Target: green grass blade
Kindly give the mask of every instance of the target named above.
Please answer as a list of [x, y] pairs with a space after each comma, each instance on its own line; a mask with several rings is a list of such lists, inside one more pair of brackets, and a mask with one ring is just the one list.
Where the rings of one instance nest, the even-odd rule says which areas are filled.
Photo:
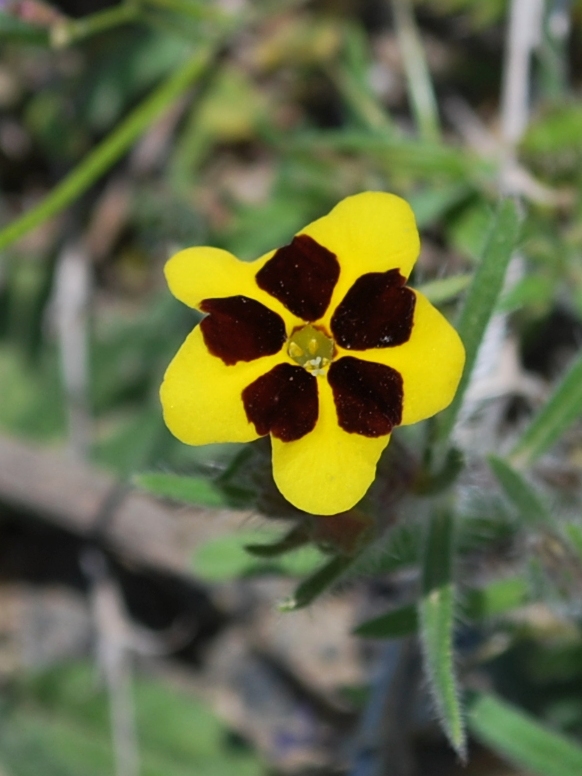
[[450, 301], [467, 288], [472, 280], [472, 274], [458, 274], [429, 282], [417, 287], [417, 290], [424, 294], [432, 304], [439, 305]]
[[180, 68], [173, 73], [116, 128], [100, 143], [37, 205], [0, 231], [0, 251], [67, 207], [94, 183], [120, 158], [163, 111], [191, 86], [202, 74], [211, 60], [217, 44], [215, 44], [206, 46]]
[[79, 19], [67, 19], [54, 26], [51, 32], [51, 42], [55, 45], [60, 47], [67, 46], [91, 36], [101, 33], [112, 28], [132, 22], [139, 19], [140, 9], [137, 4], [129, 3], [120, 4], [94, 13]]
[[208, 479], [201, 477], [193, 477], [161, 473], [148, 473], [136, 475], [133, 479], [135, 485], [155, 495], [179, 502], [214, 507], [225, 506], [224, 496], [218, 487]]
[[444, 440], [448, 438], [453, 428], [465, 394], [484, 334], [502, 289], [508, 263], [519, 235], [520, 221], [516, 203], [510, 198], [502, 201], [493, 217], [483, 255], [467, 294], [459, 319], [457, 328], [465, 347], [466, 353], [465, 368], [455, 398], [451, 404], [439, 417], [437, 423], [437, 439]]
[[432, 140], [440, 140], [440, 129], [437, 102], [424, 48], [415, 18], [411, 0], [393, 0], [392, 5], [396, 32], [406, 77], [408, 94], [418, 130], [421, 137]]
[[582, 416], [582, 352], [574, 361], [548, 401], [534, 418], [521, 437], [511, 452], [510, 459], [513, 463], [520, 466], [532, 463], [554, 444], [573, 422]]
[[580, 776], [582, 772], [582, 748], [558, 733], [546, 729], [537, 721], [517, 708], [490, 695], [480, 693], [475, 695], [469, 703], [467, 721], [473, 735], [499, 754], [509, 762], [535, 776]]
[[453, 536], [453, 517], [448, 511], [437, 511], [431, 517], [422, 574], [422, 594], [418, 612], [425, 669], [429, 680], [429, 684], [443, 728], [450, 742], [460, 757], [464, 759], [466, 754], [466, 738], [453, 661], [454, 595], [452, 576]]
[[536, 523], [547, 523], [551, 520], [548, 511], [533, 487], [509, 464], [497, 456], [492, 455], [487, 458], [491, 468], [496, 478], [508, 499], [517, 509], [522, 517], [529, 522]]

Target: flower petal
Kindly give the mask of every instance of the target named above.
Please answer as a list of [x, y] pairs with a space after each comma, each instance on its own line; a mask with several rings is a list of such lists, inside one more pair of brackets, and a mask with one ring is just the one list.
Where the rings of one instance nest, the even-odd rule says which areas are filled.
[[328, 380], [332, 390], [340, 427], [350, 433], [360, 434], [369, 437], [377, 437], [390, 434], [394, 426], [399, 425], [402, 417], [403, 383], [401, 375], [391, 367], [378, 363], [374, 363], [347, 356], [334, 361], [329, 368]]
[[286, 363], [281, 363], [255, 381], [243, 390], [242, 397], [247, 416], [255, 426], [258, 434], [265, 435], [269, 433], [285, 442], [293, 441], [301, 438], [307, 434], [315, 427], [318, 415], [318, 395], [316, 378], [307, 372], [304, 368]]
[[242, 399], [242, 393], [244, 389], [283, 360], [281, 354], [228, 366], [220, 359], [210, 354], [204, 341], [200, 328], [196, 327], [187, 338], [167, 369], [160, 392], [165, 422], [172, 433], [184, 443], [193, 445], [223, 442], [247, 442], [259, 437], [255, 427], [247, 418]]
[[295, 315], [305, 321], [314, 321], [322, 317], [327, 309], [340, 273], [340, 266], [335, 255], [310, 237], [303, 234], [293, 238], [291, 243], [277, 250], [264, 264], [256, 275], [256, 281], [259, 287], [280, 301]]
[[343, 348], [360, 350], [401, 345], [409, 339], [412, 328], [415, 300], [415, 296], [409, 288], [404, 286], [405, 279], [396, 268], [383, 273], [369, 273], [359, 277], [335, 310], [331, 319], [331, 329], [337, 343]]
[[362, 498], [373, 481], [378, 460], [389, 439], [388, 435], [374, 438], [348, 433], [339, 427], [331, 388], [325, 378], [318, 378], [319, 415], [315, 429], [297, 441], [287, 443], [273, 437], [272, 441], [274, 478], [278, 488], [288, 501], [301, 510], [318, 515], [330, 515], [349, 510]]
[[201, 302], [200, 309], [209, 315], [201, 321], [200, 326], [208, 350], [214, 355], [222, 359], [225, 364], [233, 365], [240, 361], [250, 361], [261, 357], [278, 353], [286, 342], [286, 332], [284, 322], [279, 315], [255, 300], [244, 296], [232, 296], [234, 297], [205, 299]]
[[395, 195], [383, 192], [365, 192], [344, 199], [327, 215], [304, 228], [301, 233], [311, 237], [337, 256], [341, 267], [340, 277], [335, 287], [330, 306], [322, 322], [327, 323], [334, 310], [360, 275], [375, 272], [385, 272], [391, 269], [398, 269], [403, 276], [407, 278], [418, 255], [420, 244], [413, 213], [408, 203]]
[[[413, 290], [416, 300], [412, 331], [409, 341], [397, 347], [378, 348], [357, 352], [358, 359], [384, 364], [398, 371], [403, 379], [403, 402], [402, 425], [412, 424], [434, 415], [449, 405], [455, 394], [464, 367], [465, 353], [459, 335], [446, 319], [420, 292]], [[339, 355], [349, 355], [350, 351], [339, 348]]]
[[166, 264], [164, 270], [171, 293], [179, 300], [191, 307], [201, 309], [202, 301], [208, 299], [242, 296], [255, 300], [278, 313], [283, 318], [289, 332], [302, 322], [280, 302], [257, 285], [255, 278], [258, 269], [264, 265], [265, 257], [255, 262], [243, 262], [227, 251], [210, 247], [198, 246], [183, 250], [171, 257]]

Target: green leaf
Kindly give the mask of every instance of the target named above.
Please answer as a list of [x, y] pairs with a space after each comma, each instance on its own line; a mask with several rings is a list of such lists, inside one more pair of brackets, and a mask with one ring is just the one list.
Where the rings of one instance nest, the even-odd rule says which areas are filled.
[[511, 462], [519, 466], [530, 465], [558, 440], [565, 431], [578, 419], [582, 416], [582, 352], [574, 361], [561, 381], [547, 402], [533, 419], [511, 452], [510, 457]]
[[440, 305], [450, 301], [467, 288], [473, 278], [472, 274], [460, 274], [429, 282], [417, 287], [417, 290], [424, 294], [433, 305]]
[[496, 580], [483, 588], [467, 590], [460, 607], [464, 616], [471, 620], [479, 620], [501, 615], [523, 605], [527, 602], [529, 590], [526, 581], [520, 577], [511, 577], [506, 579]]
[[336, 556], [330, 560], [323, 566], [318, 569], [300, 584], [297, 588], [292, 598], [282, 603], [279, 607], [281, 611], [293, 611], [297, 609], [302, 608], [310, 604], [342, 576], [343, 574], [353, 561], [353, 558], [348, 556]]
[[[469, 590], [465, 592], [460, 606], [463, 616], [470, 620], [479, 620], [501, 615], [524, 604], [528, 595], [528, 587], [525, 581], [519, 577], [513, 577], [502, 580], [497, 580], [482, 588]], [[353, 632], [357, 635], [368, 638], [396, 638], [413, 634], [417, 632], [419, 623], [417, 609], [414, 604], [408, 604], [394, 609], [359, 625]]]
[[582, 772], [582, 748], [558, 733], [546, 729], [536, 720], [517, 708], [491, 695], [478, 693], [469, 701], [467, 721], [473, 735], [519, 769], [523, 769], [535, 776], [580, 776]]
[[418, 629], [418, 615], [416, 606], [412, 604], [402, 606], [394, 609], [384, 614], [369, 620], [361, 624], [353, 631], [355, 635], [368, 638], [397, 638], [415, 633]]
[[286, 534], [272, 543], [249, 544], [245, 546], [246, 551], [258, 558], [272, 558], [298, 548], [306, 544], [310, 539], [309, 534], [306, 530], [304, 525], [300, 524], [295, 526]]
[[487, 458], [491, 468], [509, 501], [517, 508], [521, 516], [529, 522], [538, 522], [547, 523], [551, 520], [548, 511], [533, 487], [507, 462], [497, 456], [491, 455]]
[[414, 213], [418, 228], [423, 229], [430, 226], [441, 218], [452, 208], [457, 205], [472, 192], [466, 182], [456, 183], [443, 186], [431, 186], [427, 188], [413, 193], [407, 197], [409, 203]]
[[220, 507], [225, 505], [225, 499], [219, 488], [211, 481], [202, 477], [191, 477], [172, 474], [159, 473], [137, 474], [133, 479], [135, 485], [156, 495], [176, 501], [213, 507]]
[[324, 555], [316, 548], [312, 546], [300, 547], [279, 558], [259, 559], [251, 555], [246, 549], [246, 545], [264, 542], [279, 536], [274, 530], [266, 527], [262, 529], [242, 531], [207, 541], [196, 549], [192, 562], [193, 572], [202, 579], [209, 582], [224, 582], [245, 576], [268, 573], [283, 574], [300, 577], [310, 573], [321, 564]]
[[432, 694], [445, 732], [450, 742], [460, 757], [464, 759], [466, 752], [466, 737], [453, 662], [454, 590], [452, 579], [453, 535], [453, 518], [449, 511], [440, 510], [433, 513], [430, 520], [422, 574], [422, 595], [418, 609], [424, 663]]
[[448, 438], [453, 428], [465, 394], [484, 334], [502, 289], [508, 263], [519, 234], [520, 220], [516, 204], [511, 198], [501, 202], [491, 222], [488, 237], [481, 261], [476, 271], [466, 297], [459, 319], [457, 328], [466, 350], [466, 359], [465, 368], [455, 398], [449, 407], [437, 419], [438, 439], [443, 440]]

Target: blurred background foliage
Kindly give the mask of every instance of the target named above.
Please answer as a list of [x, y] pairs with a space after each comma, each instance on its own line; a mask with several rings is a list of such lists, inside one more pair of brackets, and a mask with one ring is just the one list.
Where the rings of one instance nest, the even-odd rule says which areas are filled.
[[[210, 702], [145, 669], [134, 684], [135, 722], [143, 775], [259, 773], [455, 774], [459, 767], [434, 729], [435, 712], [458, 755], [466, 756], [465, 724], [471, 735], [468, 774], [582, 774], [582, 512], [582, 196], [582, 2], [557, 0], [523, 3], [504, 0], [124, 0], [120, 5], [104, 0], [5, 0], [0, 11], [0, 242], [0, 422], [1, 435], [62, 449], [107, 469], [118, 479], [171, 501], [254, 515], [242, 531], [223, 531], [192, 550], [191, 577], [211, 591], [283, 577], [286, 610], [304, 607], [335, 583], [351, 603], [345, 631], [359, 626], [358, 660], [367, 678], [346, 684], [316, 759], [274, 757], [292, 743], [269, 745], [215, 716]], [[424, 242], [412, 279], [459, 327], [477, 362], [462, 403], [441, 420], [397, 431], [380, 464], [378, 479], [358, 509], [329, 521], [298, 514], [278, 493], [271, 479], [268, 444], [183, 447], [163, 427], [157, 395], [164, 368], [198, 318], [168, 295], [161, 268], [171, 252], [186, 245], [213, 244], [248, 260], [289, 241], [296, 231], [352, 192], [390, 190], [411, 201]], [[8, 775], [133, 774], [109, 733], [106, 687], [98, 681], [85, 644], [79, 662], [53, 661], [1, 670], [0, 763]], [[525, 117], [518, 132], [510, 127], [521, 106], [510, 101], [511, 53], [526, 46]], [[382, 671], [423, 663], [428, 683], [414, 674], [404, 691], [382, 683]], [[365, 759], [365, 747], [396, 746], [386, 727], [406, 719], [405, 745]], [[528, 44], [526, 26], [511, 39], [510, 14], [519, 14], [536, 29]], [[333, 742], [348, 729], [351, 743], [335, 752]], [[313, 605], [315, 621], [332, 601], [329, 596]], [[520, 202], [517, 207], [497, 208], [501, 193]], [[386, 713], [388, 696], [402, 714]], [[383, 729], [372, 717], [383, 707]], [[126, 596], [128, 583], [112, 572]], [[420, 631], [421, 658], [412, 638]]]

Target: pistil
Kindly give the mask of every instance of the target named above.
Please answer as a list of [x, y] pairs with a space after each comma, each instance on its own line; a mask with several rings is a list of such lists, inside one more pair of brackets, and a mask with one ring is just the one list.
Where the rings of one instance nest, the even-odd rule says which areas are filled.
[[311, 374], [315, 376], [321, 376], [325, 375], [335, 353], [334, 342], [324, 330], [309, 324], [294, 331], [289, 339], [287, 350], [290, 357], [298, 364], [303, 367]]

